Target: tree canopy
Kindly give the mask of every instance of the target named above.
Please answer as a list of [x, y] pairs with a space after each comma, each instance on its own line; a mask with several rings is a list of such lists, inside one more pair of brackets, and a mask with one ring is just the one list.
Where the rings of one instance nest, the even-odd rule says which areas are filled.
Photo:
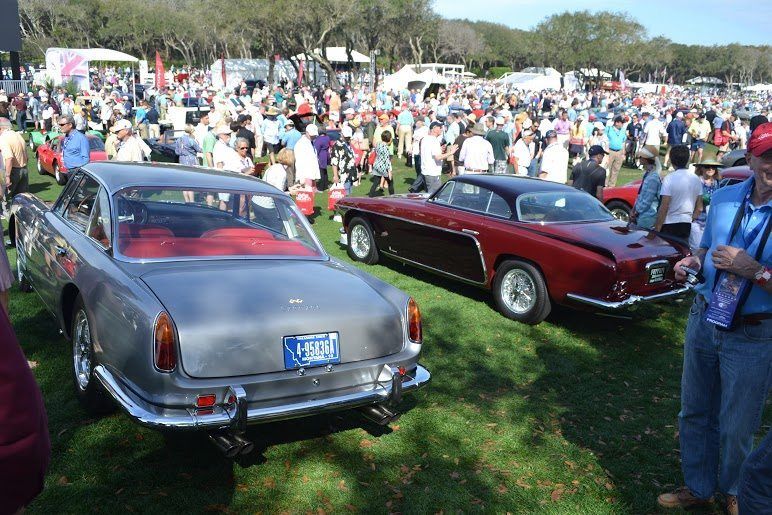
[[625, 13], [576, 11], [549, 15], [531, 31], [516, 30], [497, 23], [444, 19], [432, 10], [432, 0], [230, 0], [225, 4], [215, 0], [127, 0], [19, 0], [25, 60], [41, 60], [47, 47], [108, 47], [152, 59], [157, 49], [167, 61], [207, 66], [222, 55], [238, 58], [285, 56], [306, 53], [330, 71], [325, 55], [313, 51], [333, 45], [363, 51], [380, 50], [379, 65], [392, 70], [403, 64], [436, 61], [461, 64], [481, 73], [492, 67], [507, 67], [515, 71], [528, 66], [551, 66], [562, 72], [591, 67], [611, 72], [624, 70], [628, 78], [643, 80], [653, 77], [681, 82], [698, 75], [714, 75], [728, 82], [760, 82], [772, 80], [772, 60], [769, 46], [745, 46], [737, 44], [714, 46], [677, 44], [664, 37], [650, 38], [641, 24]]

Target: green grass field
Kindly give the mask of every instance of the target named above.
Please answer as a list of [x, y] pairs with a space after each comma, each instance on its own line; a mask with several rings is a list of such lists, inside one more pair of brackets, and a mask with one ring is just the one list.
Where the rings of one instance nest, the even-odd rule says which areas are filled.
[[[686, 304], [644, 306], [629, 320], [558, 309], [543, 323], [532, 328], [499, 316], [488, 293], [386, 261], [365, 270], [413, 295], [423, 311], [425, 340], [422, 361], [433, 374], [433, 384], [405, 402], [407, 412], [387, 430], [379, 430], [353, 413], [305, 419], [250, 428], [248, 435], [259, 447], [249, 461], [238, 463], [223, 459], [204, 437], [167, 435], [137, 426], [121, 413], [93, 419], [80, 408], [73, 393], [70, 348], [36, 295], [13, 291], [10, 306], [14, 327], [45, 396], [53, 450], [45, 490], [29, 509], [31, 513], [133, 512], [152, 513], [346, 513], [431, 513], [442, 512], [583, 513], [657, 513], [655, 495], [680, 483], [677, 419]], [[322, 212], [313, 218], [313, 226], [329, 254], [350, 261], [338, 243], [338, 227], [326, 209], [326, 195], [316, 197]], [[31, 191], [46, 200], [54, 200], [60, 189], [51, 178], [37, 175], [33, 158], [30, 164]], [[401, 164], [395, 163], [397, 192], [405, 192], [414, 174]], [[620, 184], [640, 175], [638, 171], [624, 169]], [[370, 183], [361, 185], [356, 194], [363, 195]]]

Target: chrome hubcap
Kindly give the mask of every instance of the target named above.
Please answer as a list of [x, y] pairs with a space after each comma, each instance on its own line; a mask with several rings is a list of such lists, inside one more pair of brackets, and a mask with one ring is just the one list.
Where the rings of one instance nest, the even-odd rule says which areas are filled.
[[536, 303], [536, 288], [533, 280], [527, 272], [519, 269], [515, 269], [507, 272], [502, 282], [502, 299], [505, 305], [512, 311], [518, 314], [524, 314], [534, 307]]
[[84, 310], [80, 310], [76, 316], [73, 339], [73, 352], [74, 368], [77, 384], [81, 390], [85, 390], [89, 383], [91, 375], [91, 368], [92, 364], [90, 327]]
[[41, 172], [42, 170], [42, 166], [39, 159], [37, 161], [37, 168], [38, 172]]
[[358, 258], [363, 259], [370, 253], [371, 245], [369, 236], [364, 226], [360, 225], [356, 225], [351, 232], [350, 243], [352, 251]]
[[629, 220], [629, 214], [625, 211], [621, 209], [613, 209], [611, 212], [614, 217], [619, 220], [623, 222], [628, 222]]
[[61, 180], [59, 166], [55, 164], [54, 168], [55, 176], [57, 180]]

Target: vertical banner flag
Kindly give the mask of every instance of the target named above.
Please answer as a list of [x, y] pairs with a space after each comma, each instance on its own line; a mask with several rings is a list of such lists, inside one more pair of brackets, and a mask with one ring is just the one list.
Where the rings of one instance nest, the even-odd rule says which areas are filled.
[[166, 86], [165, 69], [159, 52], [156, 50], [155, 75], [155, 88], [158, 90]]
[[303, 78], [304, 74], [304, 67], [305, 59], [301, 60], [300, 59], [297, 80], [298, 87], [301, 87], [302, 85]]
[[623, 91], [626, 90], [626, 86], [625, 75], [623, 71], [621, 69], [619, 72], [619, 81], [621, 86], [621, 90]]
[[224, 56], [224, 52], [222, 52], [221, 55], [221, 76], [223, 84], [223, 88], [225, 88], [227, 84], [226, 75], [226, 66]]

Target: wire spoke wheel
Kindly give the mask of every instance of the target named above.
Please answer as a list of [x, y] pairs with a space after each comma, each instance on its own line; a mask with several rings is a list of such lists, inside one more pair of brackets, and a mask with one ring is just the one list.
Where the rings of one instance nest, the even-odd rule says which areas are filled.
[[514, 269], [507, 272], [502, 282], [502, 300], [509, 309], [518, 314], [524, 314], [533, 308], [536, 303], [536, 287], [533, 280], [528, 273], [520, 269]]
[[89, 322], [84, 310], [80, 310], [76, 316], [73, 337], [73, 360], [76, 383], [81, 390], [86, 390], [91, 379], [92, 365], [92, 343]]
[[369, 235], [366, 229], [363, 225], [356, 225], [351, 232], [351, 240], [349, 243], [354, 254], [360, 259], [365, 259], [369, 254], [371, 250], [371, 244]]

